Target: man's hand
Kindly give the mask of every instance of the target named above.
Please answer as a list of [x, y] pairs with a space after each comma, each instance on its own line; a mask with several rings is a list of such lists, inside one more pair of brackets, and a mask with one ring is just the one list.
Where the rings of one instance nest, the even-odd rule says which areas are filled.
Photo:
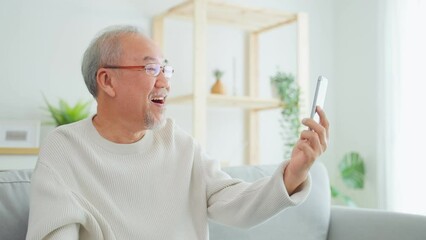
[[326, 149], [329, 135], [329, 123], [323, 110], [317, 106], [316, 110], [320, 118], [320, 123], [315, 122], [313, 119], [305, 119], [301, 122], [311, 130], [306, 130], [302, 131], [300, 138], [293, 149], [290, 161], [285, 169], [284, 176], [284, 183], [288, 193], [290, 195], [297, 192], [298, 188], [307, 178], [309, 170], [316, 158], [320, 156]]

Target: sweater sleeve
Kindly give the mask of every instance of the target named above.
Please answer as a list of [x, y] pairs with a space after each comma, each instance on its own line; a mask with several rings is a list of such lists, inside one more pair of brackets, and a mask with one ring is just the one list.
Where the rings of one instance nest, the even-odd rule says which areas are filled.
[[233, 179], [227, 174], [221, 170], [218, 162], [204, 156], [203, 161], [205, 172], [207, 188], [208, 210], [208, 214], [210, 218], [221, 223], [237, 227], [248, 228], [264, 222], [284, 209], [302, 203], [307, 197], [310, 191], [311, 180], [310, 175], [303, 185], [300, 191], [289, 196], [284, 185], [283, 176], [285, 168], [289, 162], [283, 162], [271, 177], [262, 178], [252, 183], [248, 183], [237, 179]]
[[76, 224], [69, 224], [71, 225], [64, 226], [57, 229], [52, 232], [45, 237], [44, 240], [72, 240], [79, 239], [79, 231], [80, 225]]
[[80, 222], [82, 224], [84, 217], [83, 212], [74, 199], [71, 192], [63, 183], [58, 175], [50, 168], [46, 165], [40, 162], [39, 161], [32, 177], [31, 189], [30, 206], [28, 229], [26, 239], [30, 240], [49, 239], [78, 239]]

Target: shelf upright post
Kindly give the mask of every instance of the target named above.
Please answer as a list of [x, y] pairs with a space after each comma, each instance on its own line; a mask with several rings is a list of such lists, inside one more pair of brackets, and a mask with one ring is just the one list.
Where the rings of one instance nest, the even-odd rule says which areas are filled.
[[[258, 67], [258, 33], [250, 32], [248, 34], [248, 66], [247, 68], [248, 74], [246, 86], [247, 88], [246, 90], [249, 97], [254, 98], [258, 97], [259, 76]], [[258, 110], [249, 109], [246, 114], [246, 122], [248, 145], [246, 160], [246, 164], [250, 165], [259, 164], [259, 144], [258, 125], [259, 127], [258, 118]]]
[[207, 12], [207, 0], [193, 0], [194, 7], [193, 8], [193, 33], [194, 38], [193, 77], [194, 78], [193, 85], [193, 135], [199, 142], [202, 146], [206, 147], [206, 123], [207, 119], [206, 117], [207, 111], [206, 106], [207, 102], [206, 85], [206, 46]]
[[152, 37], [154, 41], [155, 42], [156, 42], [161, 50], [164, 51], [164, 15], [159, 15], [155, 17], [154, 17], [152, 25]]

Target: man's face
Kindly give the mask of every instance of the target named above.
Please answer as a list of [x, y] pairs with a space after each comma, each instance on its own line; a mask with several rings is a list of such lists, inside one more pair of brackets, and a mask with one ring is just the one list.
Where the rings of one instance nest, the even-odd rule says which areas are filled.
[[[116, 77], [116, 97], [115, 101], [119, 104], [119, 111], [130, 124], [142, 124], [143, 129], [152, 129], [158, 126], [164, 121], [165, 101], [170, 89], [169, 82], [161, 71], [157, 77], [148, 74], [145, 70], [123, 69], [115, 69]], [[148, 64], [165, 64], [160, 50], [151, 40], [144, 37], [131, 35], [123, 38], [121, 43], [122, 51], [121, 59], [117, 65], [124, 66], [145, 66]]]

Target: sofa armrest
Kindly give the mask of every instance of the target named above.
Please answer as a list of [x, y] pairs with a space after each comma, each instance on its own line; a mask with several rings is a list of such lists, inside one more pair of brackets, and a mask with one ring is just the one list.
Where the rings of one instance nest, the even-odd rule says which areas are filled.
[[426, 239], [426, 216], [390, 212], [379, 210], [356, 209], [356, 208], [339, 207], [333, 206], [331, 209], [331, 214], [330, 225], [328, 235], [328, 240], [339, 240], [343, 239], [348, 240], [374, 240], [378, 239], [395, 240], [413, 240]]
[[15, 171], [0, 171], [0, 240], [9, 240], [24, 239], [27, 231], [29, 208], [30, 186], [30, 179], [32, 174], [32, 170], [19, 170]]

